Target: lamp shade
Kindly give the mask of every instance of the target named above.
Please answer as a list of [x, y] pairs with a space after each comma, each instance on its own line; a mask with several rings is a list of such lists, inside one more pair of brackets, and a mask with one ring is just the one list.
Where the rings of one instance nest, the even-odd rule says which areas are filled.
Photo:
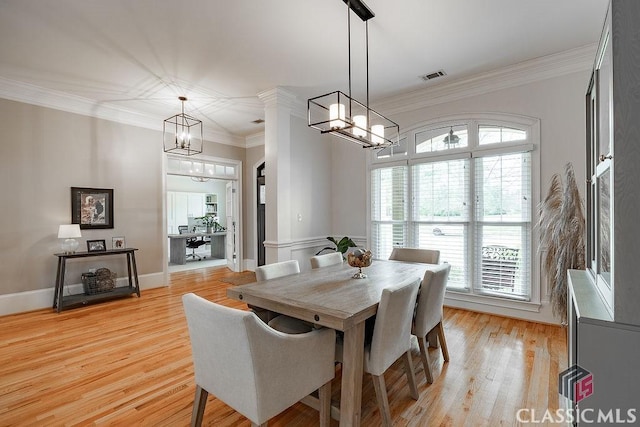
[[63, 239], [72, 238], [82, 238], [79, 224], [64, 224], [59, 226], [58, 238], [65, 238]]

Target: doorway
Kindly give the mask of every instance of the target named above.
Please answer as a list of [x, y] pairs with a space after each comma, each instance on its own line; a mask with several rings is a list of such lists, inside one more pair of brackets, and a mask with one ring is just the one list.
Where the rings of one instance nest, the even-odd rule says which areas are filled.
[[265, 265], [265, 252], [266, 254], [264, 243], [266, 238], [265, 234], [266, 214], [265, 207], [266, 189], [265, 166], [264, 162], [259, 166], [257, 168], [257, 173], [256, 192], [257, 196], [256, 200], [257, 208], [256, 222], [257, 236], [257, 265], [260, 266]]
[[[166, 234], [165, 267], [167, 272], [171, 272], [210, 267], [227, 267], [233, 271], [241, 271], [242, 248], [241, 241], [241, 203], [240, 199], [241, 173], [241, 162], [239, 161], [202, 156], [189, 158], [167, 155], [165, 175], [165, 230]], [[205, 242], [192, 249], [190, 245], [183, 251], [189, 239], [179, 237], [183, 233], [194, 234], [188, 237]]]

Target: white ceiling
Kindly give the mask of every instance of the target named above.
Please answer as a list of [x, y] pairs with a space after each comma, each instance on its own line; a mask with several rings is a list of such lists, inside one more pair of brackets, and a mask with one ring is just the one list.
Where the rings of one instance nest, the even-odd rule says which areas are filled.
[[[162, 120], [180, 111], [179, 95], [189, 97], [185, 110], [203, 120], [205, 129], [241, 137], [261, 132], [262, 126], [251, 122], [264, 117], [263, 104], [256, 95], [280, 85], [299, 95], [300, 101], [335, 90], [348, 91], [347, 7], [339, 0], [0, 0], [0, 85], [12, 85], [37, 93], [43, 89], [98, 108], [105, 107], [156, 119], [160, 129]], [[598, 42], [608, 0], [367, 0], [376, 17], [369, 21], [369, 78], [371, 102], [426, 87], [478, 75], [510, 65]], [[364, 24], [352, 14], [352, 42], [353, 96], [365, 100]], [[443, 69], [448, 75], [427, 83], [418, 76]]]

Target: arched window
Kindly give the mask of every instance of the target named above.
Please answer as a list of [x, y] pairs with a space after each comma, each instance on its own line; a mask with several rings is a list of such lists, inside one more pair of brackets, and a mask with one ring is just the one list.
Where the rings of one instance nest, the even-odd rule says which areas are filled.
[[539, 121], [507, 115], [483, 115], [475, 117], [445, 119], [411, 128], [403, 134], [404, 146], [395, 152], [393, 147], [373, 154], [370, 177], [371, 181], [371, 248], [376, 258], [387, 259], [394, 246], [440, 249], [440, 261], [449, 263], [452, 267], [448, 283], [448, 290], [530, 301], [532, 294], [532, 212], [536, 202], [532, 196], [532, 153], [537, 143]]

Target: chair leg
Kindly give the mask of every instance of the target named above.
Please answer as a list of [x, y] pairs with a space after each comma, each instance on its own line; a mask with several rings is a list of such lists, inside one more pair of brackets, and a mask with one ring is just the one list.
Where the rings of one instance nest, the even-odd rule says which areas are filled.
[[444, 333], [444, 329], [442, 321], [440, 321], [437, 326], [438, 330], [438, 335], [442, 350], [443, 356], [445, 362], [449, 362], [449, 354], [447, 345]]
[[437, 333], [436, 327], [435, 326], [432, 330], [427, 333], [427, 339], [430, 348], [438, 348], [439, 346], [438, 334]]
[[377, 398], [379, 408], [384, 427], [392, 427], [390, 412], [386, 387], [383, 375], [372, 375], [373, 382], [375, 391]]
[[411, 397], [415, 400], [419, 400], [419, 393], [417, 388], [414, 370], [411, 356], [411, 352], [409, 349], [403, 356], [404, 365], [410, 390]]
[[320, 427], [330, 427], [331, 419], [331, 379], [329, 381], [319, 388], [319, 399], [320, 407], [319, 411], [320, 419]]
[[418, 337], [418, 342], [420, 350], [422, 363], [423, 365], [427, 381], [429, 384], [433, 383], [433, 378], [428, 354], [427, 347], [426, 337]]
[[205, 407], [207, 402], [208, 392], [201, 387], [197, 385], [196, 386], [195, 396], [194, 400], [192, 416], [191, 423], [191, 427], [197, 427], [201, 426]]

